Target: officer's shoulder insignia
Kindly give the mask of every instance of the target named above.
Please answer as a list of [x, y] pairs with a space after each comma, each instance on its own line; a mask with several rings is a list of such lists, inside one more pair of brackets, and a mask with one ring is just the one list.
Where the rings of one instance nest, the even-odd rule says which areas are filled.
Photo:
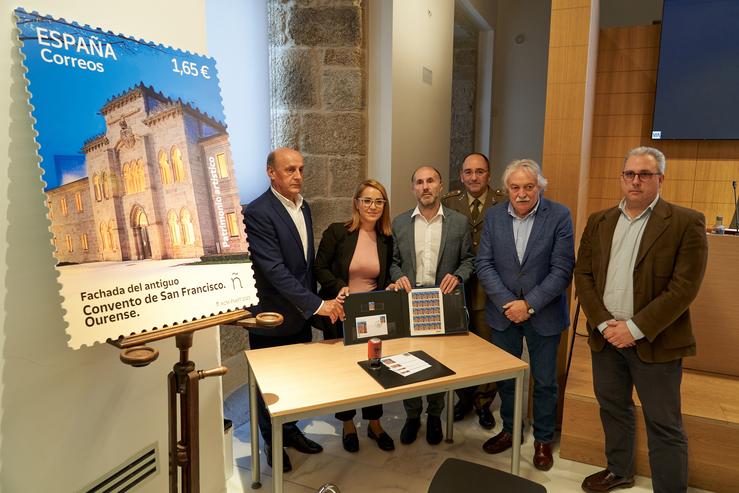
[[449, 199], [463, 195], [464, 191], [460, 189], [456, 189], [449, 192], [442, 197], [442, 200], [446, 200]]

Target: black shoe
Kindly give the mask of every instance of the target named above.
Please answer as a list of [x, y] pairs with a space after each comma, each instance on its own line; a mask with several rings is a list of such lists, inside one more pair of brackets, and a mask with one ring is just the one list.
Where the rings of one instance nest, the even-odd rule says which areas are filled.
[[405, 423], [401, 431], [400, 439], [401, 443], [407, 445], [412, 443], [416, 440], [418, 431], [420, 427], [420, 418], [407, 418]]
[[494, 428], [495, 424], [495, 419], [492, 413], [489, 408], [485, 406], [477, 410], [477, 412], [479, 419], [479, 424], [484, 428], [489, 430]]
[[395, 449], [394, 442], [392, 438], [384, 431], [379, 435], [375, 435], [371, 428], [369, 426], [367, 434], [370, 439], [376, 440], [379, 448], [384, 451], [391, 451]]
[[284, 445], [287, 447], [291, 447], [302, 453], [309, 454], [315, 454], [320, 453], [323, 449], [321, 445], [307, 438], [301, 433], [297, 433], [292, 436], [284, 438]]
[[443, 435], [441, 421], [440, 417], [436, 416], [428, 416], [427, 421], [426, 438], [427, 442], [431, 445], [435, 445], [440, 443], [443, 439]]
[[[283, 448], [283, 473], [291, 472], [292, 468], [291, 462], [285, 450]], [[272, 450], [271, 445], [265, 444], [264, 449], [267, 459], [267, 464], [272, 468]]]
[[473, 403], [467, 399], [460, 399], [455, 405], [453, 415], [455, 422], [463, 420], [470, 412], [473, 408]]
[[359, 446], [358, 436], [356, 432], [353, 432], [342, 436], [342, 440], [343, 448], [348, 452], [358, 452]]

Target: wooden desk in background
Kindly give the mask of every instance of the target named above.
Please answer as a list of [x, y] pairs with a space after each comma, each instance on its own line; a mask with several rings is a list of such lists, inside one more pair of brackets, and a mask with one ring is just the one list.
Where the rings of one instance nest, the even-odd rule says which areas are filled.
[[518, 475], [519, 467], [523, 383], [528, 364], [512, 356], [473, 334], [463, 335], [407, 338], [383, 341], [383, 356], [418, 350], [422, 350], [454, 371], [454, 375], [389, 389], [385, 389], [356, 364], [368, 357], [366, 344], [344, 346], [342, 340], [334, 340], [246, 351], [249, 375], [251, 424], [252, 470], [253, 487], [260, 486], [259, 440], [256, 395], [258, 383], [270, 414], [272, 425], [272, 453], [273, 493], [283, 492], [282, 453], [283, 444], [282, 423], [376, 404], [381, 404], [442, 391], [447, 392], [447, 440], [453, 440], [453, 389], [495, 381], [516, 378], [511, 472]]
[[708, 235], [709, 254], [706, 272], [698, 295], [690, 307], [693, 332], [696, 339], [697, 355], [683, 360], [683, 368], [717, 373], [739, 377], [739, 359], [736, 354], [736, 348], [739, 348], [739, 289], [739, 237], [726, 235]]

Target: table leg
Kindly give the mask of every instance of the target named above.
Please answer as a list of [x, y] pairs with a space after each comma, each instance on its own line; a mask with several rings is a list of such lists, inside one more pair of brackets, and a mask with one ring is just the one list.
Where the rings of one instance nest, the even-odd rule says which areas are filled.
[[454, 399], [454, 391], [450, 389], [447, 393], [447, 408], [446, 439], [446, 443], [453, 443], [453, 419], [454, 411], [453, 413], [454, 405], [453, 407]]
[[514, 410], [513, 433], [512, 455], [511, 464], [511, 473], [515, 475], [519, 475], [520, 455], [520, 450], [522, 430], [521, 428], [522, 420], [523, 385], [525, 372], [521, 370], [515, 378], [515, 391]]
[[256, 380], [251, 368], [247, 362], [247, 371], [249, 390], [250, 420], [251, 446], [252, 485], [252, 489], [256, 489], [261, 488], [260, 475], [260, 460], [259, 441], [258, 418], [257, 391]]
[[283, 493], [283, 435], [282, 420], [274, 417], [271, 418], [272, 430], [272, 464], [273, 486], [273, 493]]

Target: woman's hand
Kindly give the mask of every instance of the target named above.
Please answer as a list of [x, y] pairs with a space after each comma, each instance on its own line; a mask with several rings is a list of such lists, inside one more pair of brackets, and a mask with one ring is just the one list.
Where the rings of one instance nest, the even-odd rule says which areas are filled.
[[344, 287], [340, 289], [338, 294], [336, 298], [335, 298], [337, 302], [343, 304], [345, 299], [350, 293], [350, 289], [348, 287]]

